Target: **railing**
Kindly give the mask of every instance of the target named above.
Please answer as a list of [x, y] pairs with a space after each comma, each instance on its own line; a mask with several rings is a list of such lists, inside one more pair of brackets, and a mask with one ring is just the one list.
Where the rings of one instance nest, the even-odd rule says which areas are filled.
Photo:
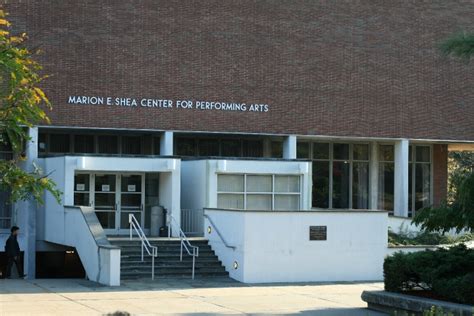
[[211, 217], [206, 214], [203, 215], [203, 216], [208, 219], [209, 222], [213, 227], [217, 234], [220, 238], [225, 246], [234, 250], [236, 249], [236, 246], [229, 245], [221, 233], [216, 225], [211, 218]]
[[157, 257], [157, 247], [151, 245], [149, 241], [143, 231], [139, 223], [133, 214], [129, 214], [130, 234], [130, 240], [132, 240], [133, 234], [133, 230], [135, 230], [137, 234], [141, 241], [141, 260], [143, 263], [144, 259], [144, 249], [152, 258], [152, 280], [154, 280], [155, 269], [154, 266], [155, 257]]
[[185, 249], [188, 255], [192, 256], [192, 279], [196, 278], [195, 277], [195, 263], [196, 257], [199, 257], [199, 247], [193, 246], [191, 244], [185, 233], [183, 231], [180, 226], [172, 215], [168, 213], [168, 238], [171, 238], [171, 232], [173, 223], [177, 229], [179, 233], [180, 243], [180, 261], [184, 260], [183, 259], [183, 249]]
[[204, 236], [204, 224], [203, 209], [181, 209], [181, 229], [189, 236], [197, 236], [201, 237]]

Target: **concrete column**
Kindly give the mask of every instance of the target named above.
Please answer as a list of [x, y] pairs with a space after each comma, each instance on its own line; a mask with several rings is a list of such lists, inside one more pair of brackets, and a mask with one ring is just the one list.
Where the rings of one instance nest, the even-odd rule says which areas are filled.
[[394, 215], [404, 217], [408, 217], [408, 185], [409, 151], [409, 142], [406, 138], [401, 140], [395, 143], [394, 164], [395, 169], [394, 172]]
[[286, 159], [296, 159], [297, 157], [297, 137], [294, 135], [290, 135], [284, 140], [283, 147], [283, 158]]
[[165, 131], [161, 136], [160, 141], [160, 155], [168, 156], [172, 156], [174, 154], [173, 145], [173, 132], [169, 131]]
[[[24, 272], [27, 276], [28, 279], [34, 279], [36, 271], [36, 224], [37, 204], [34, 199], [30, 199], [30, 200], [18, 202], [15, 206], [18, 212], [18, 223], [20, 227], [20, 232], [23, 236], [24, 266]], [[33, 163], [38, 157], [38, 127], [34, 127], [29, 129], [28, 133], [31, 140], [25, 146], [26, 161], [22, 162], [21, 167], [27, 171], [33, 171]]]
[[378, 152], [378, 145], [376, 142], [372, 142], [371, 145], [370, 159], [369, 170], [370, 182], [369, 195], [370, 199], [369, 201], [370, 209], [378, 209], [378, 181], [379, 183], [378, 174], [378, 170], [379, 166], [378, 161], [379, 161]]

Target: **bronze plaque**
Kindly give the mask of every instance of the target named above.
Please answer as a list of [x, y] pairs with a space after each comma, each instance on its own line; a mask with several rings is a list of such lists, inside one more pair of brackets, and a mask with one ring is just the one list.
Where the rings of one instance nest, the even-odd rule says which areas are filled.
[[327, 240], [327, 226], [310, 226], [309, 233], [309, 240]]

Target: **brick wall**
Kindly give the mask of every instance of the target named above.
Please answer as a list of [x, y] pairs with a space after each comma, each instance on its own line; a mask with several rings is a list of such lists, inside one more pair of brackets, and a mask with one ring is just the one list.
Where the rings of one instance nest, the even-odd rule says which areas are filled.
[[[440, 41], [458, 30], [473, 31], [472, 16], [474, 1], [352, 1], [274, 0], [270, 1], [240, 0], [175, 1], [165, 0], [47, 0], [0, 0], [9, 12], [16, 32], [26, 31], [31, 37], [30, 46], [40, 46], [44, 53], [40, 58], [46, 73], [52, 76], [43, 85], [54, 106], [54, 111], [49, 114], [54, 125], [146, 129], [244, 132], [373, 137], [400, 137], [426, 139], [474, 140], [474, 75], [474, 63], [467, 64], [441, 57], [436, 47]], [[270, 112], [233, 112], [110, 106], [67, 105], [68, 95], [201, 100], [266, 104], [270, 106]]]
[[447, 195], [448, 168], [448, 146], [443, 144], [434, 144], [433, 147], [433, 203], [436, 207], [439, 203], [446, 199]]

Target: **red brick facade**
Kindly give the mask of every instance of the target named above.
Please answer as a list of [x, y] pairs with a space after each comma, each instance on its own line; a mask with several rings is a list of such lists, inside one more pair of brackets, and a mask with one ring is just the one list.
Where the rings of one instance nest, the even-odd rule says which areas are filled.
[[448, 168], [448, 150], [447, 145], [443, 145], [435, 144], [433, 147], [433, 205], [437, 206], [444, 200], [446, 199], [447, 195]]
[[[54, 106], [54, 111], [50, 113], [53, 125], [144, 129], [243, 132], [370, 137], [402, 137], [418, 139], [474, 140], [474, 65], [442, 58], [437, 50], [439, 41], [459, 30], [473, 31], [472, 17], [474, 3], [469, 1], [282, 1], [229, 0], [199, 1], [142, 0], [60, 0], [2, 0], [17, 32], [25, 31], [31, 36], [30, 46], [40, 46], [44, 53], [41, 59], [45, 73], [53, 76], [45, 82], [45, 89]], [[235, 112], [111, 106], [69, 105], [67, 101], [69, 95], [199, 100], [269, 104], [269, 112]]]

